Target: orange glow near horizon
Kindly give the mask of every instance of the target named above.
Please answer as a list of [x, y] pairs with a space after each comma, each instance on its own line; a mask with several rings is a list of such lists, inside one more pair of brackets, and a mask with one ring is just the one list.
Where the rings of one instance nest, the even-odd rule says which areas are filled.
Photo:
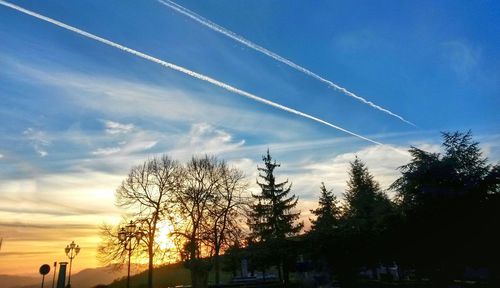
[[[95, 268], [103, 266], [97, 259], [97, 247], [102, 239], [98, 236], [99, 230], [96, 225], [96, 229], [88, 230], [85, 236], [80, 236], [65, 240], [43, 239], [37, 240], [15, 239], [1, 235], [3, 241], [0, 253], [0, 274], [4, 274], [30, 276], [38, 276], [38, 269], [43, 264], [49, 264], [53, 270], [53, 262], [69, 262], [64, 251], [65, 246], [73, 241], [81, 247], [81, 252], [74, 258], [72, 269], [72, 274], [88, 268]], [[175, 243], [169, 235], [173, 232], [173, 226], [166, 221], [162, 221], [158, 228], [156, 239], [157, 243], [165, 254], [164, 258], [156, 258], [155, 265], [160, 265], [166, 263], [172, 263], [179, 260], [179, 254], [177, 253]], [[132, 262], [136, 264], [147, 264], [148, 260], [147, 256], [133, 258]], [[60, 231], [60, 234], [79, 234], [74, 231]], [[16, 227], [12, 230], [23, 230], [23, 227]], [[41, 235], [44, 232], [39, 231]]]

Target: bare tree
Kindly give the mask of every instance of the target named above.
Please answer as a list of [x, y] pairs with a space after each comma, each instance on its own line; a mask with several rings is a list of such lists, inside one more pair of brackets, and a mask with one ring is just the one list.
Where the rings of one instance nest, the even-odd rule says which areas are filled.
[[242, 209], [246, 203], [242, 194], [247, 188], [248, 184], [244, 180], [244, 174], [239, 169], [227, 167], [223, 162], [219, 170], [220, 176], [218, 189], [209, 208], [209, 213], [210, 217], [208, 222], [212, 228], [208, 230], [208, 240], [213, 252], [213, 256], [215, 275], [215, 284], [220, 284], [220, 256], [221, 252], [229, 247], [230, 242], [240, 237], [241, 227], [240, 222], [242, 213]]
[[141, 241], [147, 253], [148, 261], [148, 287], [152, 288], [153, 270], [155, 256], [158, 255], [158, 247], [156, 240], [159, 223], [172, 213], [172, 198], [180, 187], [181, 173], [180, 165], [175, 161], [165, 155], [161, 157], [149, 159], [142, 164], [132, 168], [128, 176], [122, 183], [116, 191], [116, 202], [117, 206], [124, 208], [133, 214], [133, 218], [140, 224], [143, 234]]
[[[105, 223], [100, 228], [100, 236], [101, 240], [97, 249], [97, 258], [103, 265], [113, 264], [112, 268], [119, 271], [128, 260], [128, 256], [129, 252], [135, 259], [140, 258], [147, 257], [146, 252], [148, 251], [144, 249], [144, 243], [137, 243], [143, 245], [134, 245], [132, 251], [128, 250], [126, 243], [121, 239], [119, 237], [120, 229], [130, 223], [124, 219], [120, 224], [115, 226]], [[135, 220], [131, 223], [137, 224]]]
[[107, 224], [103, 224], [100, 228], [100, 236], [101, 240], [98, 247], [98, 252], [97, 257], [100, 262], [105, 265], [110, 264], [120, 264], [113, 267], [118, 268], [127, 261], [127, 253], [126, 248], [121, 242], [118, 236], [119, 226], [114, 226]]
[[229, 168], [225, 162], [211, 156], [193, 157], [184, 168], [182, 189], [177, 190], [175, 202], [178, 206], [179, 213], [185, 221], [180, 229], [176, 229], [176, 233], [185, 239], [183, 257], [191, 273], [192, 286], [196, 288], [208, 287], [208, 272], [213, 265], [206, 258], [215, 255], [214, 259], [217, 271], [219, 267], [219, 256], [222, 248], [228, 238], [232, 229], [237, 229], [238, 225], [237, 221], [238, 209], [241, 205], [240, 194], [246, 187], [242, 173], [234, 168]]
[[[203, 288], [208, 286], [208, 273], [214, 264], [216, 272], [216, 283], [220, 282], [220, 255], [241, 232], [240, 223], [242, 218], [240, 213], [244, 203], [242, 195], [247, 186], [242, 172], [235, 168], [231, 168], [223, 161], [211, 156], [193, 157], [187, 164], [182, 166], [166, 156], [145, 161], [143, 164], [132, 168], [128, 176], [116, 191], [117, 205], [128, 210], [132, 216], [134, 223], [140, 226], [144, 235], [141, 239], [141, 245], [133, 252], [136, 257], [147, 255], [149, 260], [148, 287], [152, 287], [153, 262], [164, 253], [156, 242], [159, 224], [166, 221], [174, 227], [170, 236], [191, 272], [192, 287]], [[117, 230], [105, 225], [102, 229], [102, 244], [99, 249], [102, 260], [124, 262], [125, 251], [117, 237]]]

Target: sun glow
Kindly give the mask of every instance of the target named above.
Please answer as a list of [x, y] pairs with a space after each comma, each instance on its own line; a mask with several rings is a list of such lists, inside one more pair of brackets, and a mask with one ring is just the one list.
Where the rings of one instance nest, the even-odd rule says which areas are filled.
[[[155, 265], [159, 265], [167, 263], [173, 263], [178, 261], [179, 259], [178, 253], [176, 249], [175, 250], [176, 246], [172, 237], [171, 234], [174, 230], [173, 226], [167, 221], [163, 221], [157, 224], [157, 230], [155, 236], [155, 241], [159, 248], [159, 251], [157, 251], [154, 262]], [[134, 263], [139, 264], [148, 264], [148, 259], [147, 254], [142, 254], [139, 256], [135, 257]]]
[[156, 242], [162, 250], [171, 250], [175, 248], [175, 244], [171, 235], [174, 230], [174, 227], [169, 223], [165, 221], [161, 221], [158, 226], [158, 230], [155, 239]]

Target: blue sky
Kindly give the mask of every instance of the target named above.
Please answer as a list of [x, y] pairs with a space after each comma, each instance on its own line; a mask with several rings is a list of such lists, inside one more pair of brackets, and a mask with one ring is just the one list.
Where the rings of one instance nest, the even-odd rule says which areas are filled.
[[[321, 180], [340, 196], [345, 186], [347, 164], [357, 154], [364, 160], [385, 189], [398, 176], [395, 168], [408, 162], [407, 148], [412, 145], [439, 152], [440, 131], [471, 130], [492, 162], [500, 161], [500, 36], [500, 5], [495, 1], [317, 1], [313, 2], [255, 1], [182, 1], [177, 3], [255, 43], [415, 123], [414, 127], [345, 95], [317, 80], [208, 28], [156, 1], [12, 1], [12, 3], [160, 59], [211, 77], [240, 89], [319, 118], [388, 145], [378, 146], [316, 122], [265, 105], [53, 25], [4, 6], [0, 5], [0, 143], [0, 234], [11, 241], [2, 248], [12, 255], [40, 240], [47, 253], [55, 253], [61, 243], [60, 227], [72, 228], [73, 237], [90, 250], [96, 245], [95, 230], [103, 221], [115, 221], [122, 212], [113, 207], [113, 192], [130, 167], [154, 155], [167, 153], [183, 161], [194, 154], [213, 153], [244, 170], [253, 184], [256, 168], [267, 148], [283, 165], [281, 176], [294, 182], [294, 192], [301, 197], [303, 215], [307, 222], [308, 209], [314, 207]], [[42, 237], [37, 229], [41, 223], [50, 225], [51, 232]], [[96, 265], [94, 255], [88, 252], [85, 264]], [[30, 267], [18, 267], [5, 271], [14, 273]], [[16, 225], [25, 225], [25, 230], [12, 229]]]

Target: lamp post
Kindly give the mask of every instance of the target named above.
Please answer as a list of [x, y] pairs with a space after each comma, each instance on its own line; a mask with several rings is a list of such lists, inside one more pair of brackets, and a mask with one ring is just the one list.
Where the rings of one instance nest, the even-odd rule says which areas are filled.
[[70, 284], [71, 278], [71, 274], [72, 262], [73, 260], [80, 251], [80, 247], [73, 242], [75, 241], [73, 241], [68, 245], [66, 246], [65, 251], [65, 252], [67, 256], [70, 260], [70, 265], [69, 272], [68, 283], [66, 287], [69, 288], [71, 287], [71, 282]]
[[140, 241], [143, 235], [143, 233], [140, 228], [138, 228], [131, 220], [130, 223], [120, 229], [118, 233], [119, 240], [124, 246], [124, 247], [128, 252], [128, 265], [127, 284], [127, 288], [131, 287], [130, 286], [130, 272], [131, 256], [132, 252], [136, 247]]

